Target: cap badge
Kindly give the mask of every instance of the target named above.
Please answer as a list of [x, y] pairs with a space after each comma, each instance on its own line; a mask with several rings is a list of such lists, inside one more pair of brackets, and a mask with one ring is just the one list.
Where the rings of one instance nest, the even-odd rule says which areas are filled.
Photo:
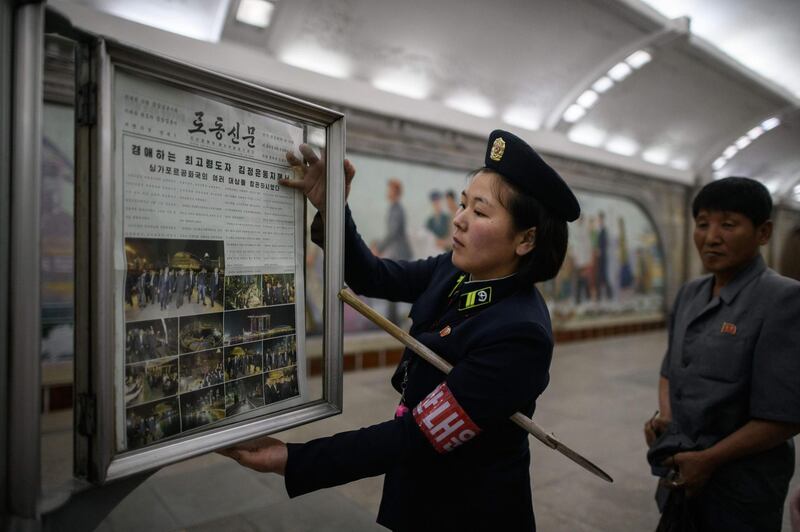
[[506, 144], [502, 137], [497, 137], [494, 141], [492, 145], [490, 156], [491, 160], [496, 161], [500, 161], [504, 154]]

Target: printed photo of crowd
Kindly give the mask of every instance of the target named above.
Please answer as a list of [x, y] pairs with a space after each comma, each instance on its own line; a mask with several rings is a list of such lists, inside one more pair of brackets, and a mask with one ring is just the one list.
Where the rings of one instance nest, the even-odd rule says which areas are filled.
[[[211, 300], [197, 274], [176, 274], [176, 288], [172, 298], [192, 278], [191, 291], [185, 289], [184, 294], [192, 293], [194, 304], [207, 309], [195, 314], [127, 320], [125, 331], [125, 392], [127, 448], [133, 450], [188, 431], [300, 395], [297, 373], [297, 338], [295, 334], [295, 299], [294, 274], [265, 274], [222, 277]], [[132, 289], [130, 300], [138, 310], [139, 286]], [[145, 287], [142, 303], [143, 312], [151, 303]], [[135, 242], [140, 250], [146, 248], [141, 241]], [[180, 309], [189, 304], [185, 298]], [[140, 317], [146, 314], [133, 312]]]
[[297, 371], [297, 341], [295, 333], [295, 285], [293, 273], [223, 276], [222, 242], [167, 240], [127, 239], [128, 273], [126, 284], [126, 313], [124, 386], [125, 394], [127, 449], [137, 449], [167, 438], [300, 395]]
[[259, 374], [263, 372], [263, 342], [256, 342], [254, 343], [246, 344], [225, 348], [225, 380], [230, 381], [253, 375]]
[[126, 407], [168, 397], [174, 395], [178, 392], [178, 357], [172, 357], [147, 362], [127, 365], [125, 375], [125, 397]]
[[241, 276], [230, 276], [225, 278], [225, 310], [234, 310], [254, 308], [262, 306], [262, 275], [243, 275]]
[[297, 355], [296, 350], [297, 348], [296, 335], [282, 337], [268, 340], [264, 342], [264, 359], [265, 371], [271, 371], [281, 368], [295, 365]]
[[297, 372], [296, 366], [292, 366], [284, 369], [273, 371], [265, 375], [265, 386], [264, 395], [267, 404], [278, 402], [299, 395]]
[[224, 254], [223, 241], [196, 240], [151, 239], [128, 238], [125, 242], [127, 269], [124, 288], [126, 321], [216, 312], [223, 311], [224, 293]]
[[160, 319], [128, 323], [126, 325], [125, 350], [125, 360], [126, 364], [158, 359], [178, 355], [178, 318], [166, 318]]
[[214, 349], [182, 356], [180, 357], [180, 392], [184, 393], [224, 383], [223, 362], [223, 353], [222, 349]]
[[265, 274], [263, 277], [263, 306], [289, 304], [295, 302], [295, 283], [293, 274]]

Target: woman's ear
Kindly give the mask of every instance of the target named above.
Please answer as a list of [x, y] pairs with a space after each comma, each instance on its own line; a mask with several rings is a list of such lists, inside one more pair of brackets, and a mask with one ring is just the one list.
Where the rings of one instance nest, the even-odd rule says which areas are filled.
[[522, 232], [522, 239], [517, 245], [515, 251], [518, 256], [523, 256], [527, 254], [532, 251], [535, 247], [536, 241], [536, 227], [532, 227]]

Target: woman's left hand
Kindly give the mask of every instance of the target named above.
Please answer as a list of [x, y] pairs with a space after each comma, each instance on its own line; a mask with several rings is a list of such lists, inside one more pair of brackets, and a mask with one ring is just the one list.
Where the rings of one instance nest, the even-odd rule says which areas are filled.
[[288, 451], [285, 443], [277, 439], [269, 437], [262, 438], [217, 451], [221, 455], [234, 459], [241, 465], [260, 472], [284, 475], [288, 456]]
[[[302, 156], [302, 160], [290, 151], [286, 155], [287, 160], [295, 172], [295, 179], [283, 179], [278, 182], [283, 186], [299, 190], [303, 193], [320, 213], [324, 214], [326, 194], [327, 169], [324, 152], [318, 156], [308, 144], [300, 144], [299, 151]], [[344, 159], [343, 165], [345, 181], [345, 202], [349, 195], [351, 184], [355, 174], [355, 168], [348, 159]]]

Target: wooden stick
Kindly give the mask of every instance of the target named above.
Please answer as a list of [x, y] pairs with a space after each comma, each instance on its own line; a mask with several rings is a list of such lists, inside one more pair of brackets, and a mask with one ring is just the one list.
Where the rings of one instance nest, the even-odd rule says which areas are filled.
[[[342, 289], [339, 293], [339, 298], [384, 330], [429, 363], [445, 374], [449, 374], [453, 366], [416, 339], [357, 298], [355, 294], [348, 289]], [[570, 459], [601, 478], [609, 482], [613, 482], [612, 478], [597, 466], [562, 443], [553, 434], [548, 434], [543, 430], [530, 418], [518, 412], [511, 416], [511, 420], [547, 446], [560, 452]]]

